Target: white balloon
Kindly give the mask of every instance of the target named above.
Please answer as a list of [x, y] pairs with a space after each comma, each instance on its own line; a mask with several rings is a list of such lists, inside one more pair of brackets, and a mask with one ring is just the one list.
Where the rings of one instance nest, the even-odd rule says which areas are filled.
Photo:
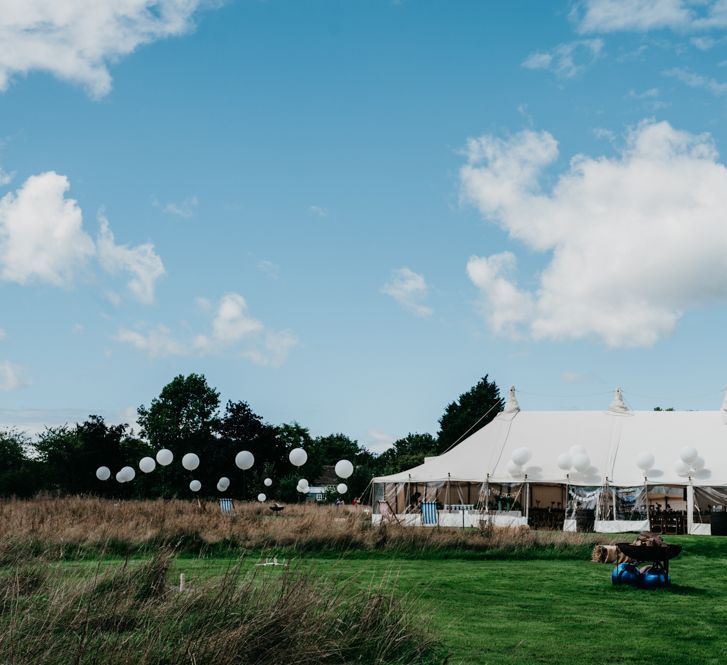
[[299, 480], [297, 484], [299, 486], [307, 488], [309, 487], [309, 483], [306, 478], [305, 480], [304, 478]]
[[223, 492], [227, 490], [229, 486], [225, 486], [218, 482], [216, 487], [219, 492]]
[[307, 486], [300, 486], [300, 485], [296, 488], [300, 493], [305, 494], [307, 494], [309, 491], [309, 487]]
[[574, 445], [569, 448], [569, 451], [571, 458], [575, 457], [578, 453], [587, 455], [587, 452], [585, 448], [581, 445]]
[[572, 465], [572, 461], [571, 457], [568, 453], [564, 453], [559, 455], [557, 459], [557, 464], [559, 468], [563, 470], [567, 470], [571, 469]]
[[259, 493], [261, 494], [258, 494], [257, 498], [259, 502], [265, 502], [267, 497], [266, 496], [264, 493]]
[[690, 471], [690, 464], [680, 459], [676, 461], [674, 465], [674, 469], [679, 476], [688, 476]]
[[697, 450], [693, 447], [689, 446], [682, 448], [680, 454], [680, 458], [684, 463], [690, 464], [696, 459], [698, 455]]
[[341, 494], [345, 494], [348, 490], [348, 486], [344, 483], [339, 483], [336, 488], [338, 493]]
[[126, 466], [121, 469], [119, 473], [122, 474], [123, 482], [128, 482], [132, 481], [135, 477], [135, 471], [131, 466]]
[[264, 480], [264, 484], [267, 488], [268, 487], [272, 486], [273, 482], [272, 479], [268, 478], [265, 478]]
[[703, 469], [705, 465], [705, 461], [701, 456], [697, 456], [692, 462], [691, 466], [695, 471], [699, 471]]
[[354, 468], [353, 464], [347, 460], [341, 460], [335, 464], [335, 472], [337, 476], [343, 479], [347, 479], [353, 474]]
[[153, 458], [149, 457], [145, 457], [140, 460], [139, 464], [139, 468], [142, 472], [147, 473], [153, 472], [156, 466], [156, 463]]
[[116, 481], [120, 483], [124, 483], [127, 482], [124, 475], [121, 470], [120, 471], [116, 473], [115, 477]]
[[523, 448], [518, 448], [512, 451], [511, 460], [520, 466], [524, 466], [528, 462], [531, 457], [531, 453], [529, 449], [525, 447], [521, 447]]
[[296, 448], [290, 451], [289, 458], [290, 462], [295, 466], [299, 467], [305, 464], [307, 460], [308, 456], [306, 451], [302, 448]]
[[156, 460], [160, 465], [164, 466], [168, 466], [173, 460], [173, 454], [170, 450], [163, 448], [158, 451], [156, 455]]
[[199, 467], [200, 462], [199, 457], [194, 453], [188, 453], [183, 456], [182, 461], [182, 465], [185, 469], [190, 471], [194, 470]]
[[645, 452], [640, 454], [637, 458], [636, 463], [638, 467], [644, 471], [647, 471], [653, 467], [655, 460], [654, 455], [647, 452]]
[[577, 453], [572, 459], [573, 466], [577, 471], [582, 472], [586, 472], [590, 467], [590, 461], [588, 455], [584, 453]]
[[109, 468], [105, 466], [100, 466], [96, 471], [96, 476], [98, 480], [105, 481], [109, 479], [111, 475], [111, 472]]
[[235, 463], [239, 468], [243, 470], [247, 470], [251, 468], [254, 464], [254, 457], [252, 453], [248, 451], [244, 450], [238, 453], [235, 458]]
[[197, 480], [192, 480], [189, 485], [190, 490], [193, 492], [198, 492], [201, 488], [201, 482]]
[[514, 477], [522, 477], [524, 474], [522, 467], [511, 460], [507, 465], [507, 470], [510, 475]]
[[230, 482], [229, 478], [225, 477], [221, 477], [218, 482], [218, 486], [222, 488], [221, 492], [229, 488]]

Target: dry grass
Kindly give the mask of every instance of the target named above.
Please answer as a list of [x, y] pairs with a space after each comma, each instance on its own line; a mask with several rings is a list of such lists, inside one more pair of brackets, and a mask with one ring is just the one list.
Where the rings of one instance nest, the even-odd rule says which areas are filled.
[[97, 556], [101, 553], [126, 556], [141, 551], [152, 551], [160, 547], [169, 547], [179, 552], [195, 554], [238, 555], [246, 550], [288, 549], [297, 552], [397, 552], [415, 556], [496, 556], [546, 558], [588, 558], [594, 544], [606, 540], [602, 535], [506, 529], [407, 528], [394, 525], [375, 527], [363, 508], [289, 504], [280, 515], [274, 515], [265, 504], [236, 504], [234, 516], [222, 515], [217, 504], [186, 501], [116, 501], [93, 498], [41, 498], [0, 501], [0, 563], [27, 555], [44, 556], [51, 559]]
[[164, 549], [142, 565], [123, 565], [104, 575], [96, 574], [79, 581], [62, 577], [59, 568], [51, 569], [48, 563], [27, 573], [21, 563], [0, 577], [0, 662], [16, 665], [119, 664], [275, 665], [286, 662], [301, 665], [363, 663], [444, 663], [447, 659], [412, 608], [382, 589], [344, 590], [330, 581], [294, 570], [262, 574], [263, 580], [254, 573], [240, 574], [239, 566], [232, 566], [223, 577], [201, 582], [182, 594], [168, 586], [166, 576], [172, 555]]

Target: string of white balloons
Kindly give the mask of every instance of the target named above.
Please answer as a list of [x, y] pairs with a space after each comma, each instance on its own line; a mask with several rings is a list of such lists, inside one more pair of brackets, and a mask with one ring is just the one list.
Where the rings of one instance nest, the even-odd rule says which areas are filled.
[[[161, 466], [167, 466], [171, 464], [174, 458], [173, 452], [163, 447], [156, 454], [156, 459], [146, 456], [139, 461], [139, 469], [144, 473], [152, 473], [156, 468], [157, 463]], [[244, 450], [237, 453], [235, 457], [235, 463], [237, 467], [244, 471], [253, 467], [255, 459], [250, 451]], [[348, 479], [354, 473], [354, 465], [348, 460], [344, 459], [338, 461], [334, 467], [335, 473], [341, 479]], [[308, 453], [302, 448], [298, 447], [290, 451], [289, 460], [295, 467], [302, 467], [308, 460]], [[200, 457], [194, 453], [186, 453], [182, 458], [181, 462], [184, 469], [188, 471], [195, 471], [200, 466]], [[133, 467], [125, 466], [115, 476], [119, 483], [131, 482], [136, 476]], [[107, 481], [111, 476], [111, 470], [105, 466], [101, 466], [96, 471], [96, 478], [101, 481]], [[303, 494], [308, 494], [310, 490], [309, 482], [304, 478], [300, 478], [296, 487], [297, 491]], [[222, 477], [218, 480], [216, 488], [220, 492], [226, 491], [230, 485], [230, 478]], [[195, 493], [201, 491], [202, 483], [194, 478], [189, 484], [190, 490]], [[339, 494], [345, 494], [348, 490], [348, 486], [342, 482], [337, 484], [336, 489]], [[273, 480], [268, 477], [263, 480], [265, 487], [273, 486]], [[264, 493], [259, 493], [257, 497], [258, 501], [264, 502], [268, 499]], [[528, 459], [530, 454], [526, 449], [520, 449], [527, 452]], [[515, 456], [517, 451], [513, 451], [513, 461]], [[524, 459], [523, 464], [528, 461]]]

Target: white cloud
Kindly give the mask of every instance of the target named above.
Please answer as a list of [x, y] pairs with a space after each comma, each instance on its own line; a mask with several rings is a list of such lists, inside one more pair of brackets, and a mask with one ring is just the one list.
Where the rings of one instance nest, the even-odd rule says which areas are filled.
[[328, 216], [328, 212], [327, 208], [320, 206], [314, 205], [309, 206], [309, 211], [315, 215], [322, 218]]
[[0, 341], [4, 341], [7, 337], [7, 334], [5, 330], [1, 328], [0, 329]]
[[201, 0], [3, 0], [0, 12], [0, 90], [6, 89], [11, 77], [37, 70], [49, 72], [61, 79], [83, 85], [93, 97], [101, 97], [111, 90], [111, 80], [108, 65], [133, 52], [141, 45], [165, 38], [184, 34], [193, 28], [192, 18], [196, 10], [212, 3]]
[[262, 323], [249, 315], [246, 301], [242, 296], [236, 293], [228, 293], [222, 297], [212, 323], [211, 335], [199, 335], [195, 340], [195, 346], [198, 350], [206, 352], [214, 352], [235, 344], [247, 336], [261, 331], [265, 328]]
[[17, 191], [6, 194], [0, 201], [0, 278], [24, 284], [30, 281], [43, 281], [58, 286], [65, 286], [71, 283], [75, 274], [95, 252], [94, 242], [82, 229], [82, 212], [75, 200], [64, 198], [70, 186], [66, 177], [52, 171], [29, 177]]
[[[142, 326], [138, 329], [122, 329], [113, 337], [116, 341], [130, 345], [152, 357], [217, 355], [230, 354], [245, 358], [257, 364], [278, 367], [286, 361], [291, 349], [299, 344], [297, 337], [291, 331], [278, 331], [271, 329], [250, 315], [246, 301], [239, 293], [228, 293], [221, 298], [210, 322], [209, 331], [195, 335], [190, 339], [179, 339], [166, 326], [158, 325], [154, 327]], [[210, 305], [206, 299], [197, 298], [205, 304]]]
[[368, 431], [368, 439], [367, 448], [374, 453], [381, 453], [391, 447], [395, 440], [393, 435], [377, 430], [373, 429]]
[[703, 76], [692, 71], [687, 68], [673, 68], [663, 72], [664, 75], [674, 78], [691, 87], [705, 90], [716, 96], [723, 96], [727, 95], [727, 83], [719, 82], [712, 78]]
[[165, 274], [164, 266], [159, 256], [155, 253], [153, 244], [147, 243], [134, 247], [116, 244], [107, 219], [104, 215], [99, 215], [100, 228], [97, 240], [98, 258], [102, 267], [111, 274], [122, 272], [129, 274], [128, 288], [140, 302], [147, 304], [153, 303], [156, 280]]
[[558, 76], [564, 78], [571, 78], [576, 76], [597, 59], [604, 46], [603, 39], [586, 39], [561, 44], [547, 51], [531, 53], [523, 62], [522, 66], [529, 69], [540, 69], [552, 71]]
[[23, 376], [23, 369], [19, 366], [8, 361], [0, 362], [0, 391], [12, 391], [29, 385]]
[[[90, 259], [96, 258], [103, 269], [110, 274], [124, 272], [130, 275], [128, 286], [136, 298], [145, 303], [153, 303], [155, 282], [164, 272], [164, 266], [149, 242], [132, 248], [125, 245], [116, 245], [107, 220], [102, 214], [98, 217], [101, 225], [96, 244], [84, 229], [82, 210], [74, 199], [66, 197], [70, 184], [67, 177], [51, 171], [29, 177], [16, 191], [8, 193], [0, 199], [0, 279], [21, 284], [43, 282], [60, 287], [70, 287], [77, 274], [85, 269]], [[107, 295], [113, 301], [120, 300], [117, 294], [110, 290]]]
[[160, 207], [163, 213], [187, 219], [193, 217], [199, 202], [197, 196], [193, 196], [178, 203], [170, 202], [164, 205], [159, 204], [156, 200], [153, 205]]
[[471, 280], [479, 288], [490, 327], [497, 332], [560, 340], [598, 337], [610, 346], [649, 346], [672, 331], [685, 311], [701, 305], [727, 301], [727, 221], [727, 169], [719, 162], [711, 137], [679, 131], [667, 123], [644, 122], [630, 132], [624, 148], [613, 157], [576, 156], [546, 192], [540, 186], [544, 169], [557, 159], [557, 142], [548, 132], [524, 131], [506, 140], [490, 136], [469, 140], [469, 162], [460, 170], [463, 199], [476, 205], [485, 217], [499, 223], [507, 233], [530, 250], [543, 253], [547, 265], [534, 275], [538, 285], [531, 291], [518, 287], [511, 275], [516, 260], [511, 253], [469, 259], [467, 269]]
[[428, 294], [428, 288], [424, 276], [413, 271], [406, 266], [393, 271], [391, 279], [382, 287], [381, 292], [390, 296], [405, 308], [418, 316], [425, 317], [430, 316], [433, 312], [432, 308], [423, 303]]
[[141, 332], [127, 329], [121, 329], [114, 338], [116, 341], [129, 344], [138, 350], [146, 352], [151, 357], [162, 357], [178, 355], [184, 355], [188, 352], [184, 344], [174, 339], [169, 329], [161, 324], [151, 328], [147, 328], [145, 332]]
[[0, 186], [6, 186], [11, 183], [14, 178], [15, 174], [14, 172], [9, 173], [0, 167]]
[[633, 31], [644, 32], [652, 30], [669, 29], [680, 32], [684, 31], [727, 27], [727, 3], [723, 0], [583, 0], [576, 5], [572, 15], [576, 22], [580, 33], [602, 33], [622, 31]]
[[280, 275], [280, 267], [272, 261], [266, 260], [258, 260], [257, 265], [258, 269], [269, 277], [273, 279], [279, 279]]

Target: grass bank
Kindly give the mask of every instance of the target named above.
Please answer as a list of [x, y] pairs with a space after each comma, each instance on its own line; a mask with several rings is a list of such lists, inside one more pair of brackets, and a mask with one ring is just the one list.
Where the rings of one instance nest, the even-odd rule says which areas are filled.
[[0, 531], [4, 536], [0, 546], [0, 563], [28, 556], [57, 560], [90, 559], [107, 556], [143, 556], [163, 547], [173, 548], [177, 553], [190, 556], [224, 557], [275, 550], [291, 555], [353, 556], [367, 558], [383, 555], [433, 559], [460, 558], [483, 559], [581, 559], [588, 556], [593, 545], [608, 539], [592, 534], [574, 534], [558, 532], [532, 532], [526, 529], [482, 529], [406, 528], [393, 525], [374, 527], [369, 514], [362, 508], [321, 506], [308, 504], [287, 506], [281, 514], [273, 514], [265, 504], [237, 504], [233, 515], [222, 515], [216, 503], [187, 501], [116, 501], [77, 497], [59, 499], [47, 498], [0, 501]]

